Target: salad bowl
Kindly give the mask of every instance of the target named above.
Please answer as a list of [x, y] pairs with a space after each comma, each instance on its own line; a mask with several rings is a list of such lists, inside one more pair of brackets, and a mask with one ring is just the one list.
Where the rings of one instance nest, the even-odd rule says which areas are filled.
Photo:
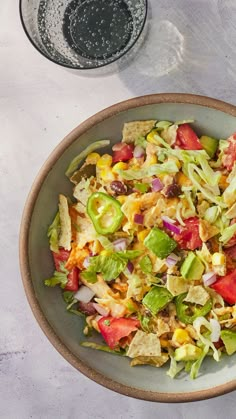
[[186, 375], [179, 375], [175, 380], [166, 375], [168, 367], [156, 368], [147, 365], [131, 368], [126, 357], [112, 355], [81, 346], [80, 342], [85, 340], [83, 334], [83, 319], [66, 311], [60, 290], [45, 287], [44, 279], [49, 277], [53, 270], [53, 263], [48, 244], [47, 231], [57, 210], [58, 195], [62, 193], [72, 197], [72, 187], [65, 175], [66, 169], [75, 156], [82, 152], [89, 144], [98, 140], [111, 140], [111, 145], [120, 142], [123, 123], [141, 120], [168, 120], [173, 121], [194, 120], [193, 127], [197, 133], [219, 138], [226, 139], [236, 130], [236, 107], [218, 100], [206, 97], [186, 94], [157, 94], [135, 98], [119, 103], [104, 110], [91, 117], [76, 128], [56, 147], [42, 167], [32, 187], [27, 200], [22, 218], [20, 237], [20, 264], [23, 283], [29, 304], [40, 326], [54, 347], [68, 362], [89, 378], [102, 385], [121, 394], [145, 400], [161, 402], [185, 402], [205, 399], [221, 395], [236, 389], [236, 372], [235, 355], [222, 357], [221, 362], [216, 362], [210, 358], [205, 360], [198, 378], [193, 380]]

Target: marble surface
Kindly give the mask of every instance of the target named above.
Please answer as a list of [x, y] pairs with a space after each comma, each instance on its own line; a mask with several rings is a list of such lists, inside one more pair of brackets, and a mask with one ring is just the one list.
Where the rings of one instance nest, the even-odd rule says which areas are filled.
[[151, 0], [149, 17], [151, 25], [147, 39], [139, 53], [129, 66], [119, 72], [100, 78], [87, 75], [75, 74], [48, 61], [33, 49], [22, 31], [18, 11], [18, 0], [1, 0], [0, 5], [0, 125], [1, 129], [0, 150], [0, 231], [1, 235], [0, 340], [0, 417], [5, 419], [52, 418], [85, 419], [93, 417], [102, 419], [115, 418], [148, 418], [182, 419], [235, 417], [235, 393], [207, 401], [176, 405], [158, 404], [130, 399], [107, 390], [89, 380], [79, 373], [58, 354], [47, 340], [34, 319], [25, 297], [21, 282], [18, 263], [18, 234], [23, 205], [33, 180], [45, 159], [57, 144], [70, 130], [92, 114], [114, 103], [134, 96], [157, 92], [190, 92], [212, 96], [236, 104], [236, 0]]

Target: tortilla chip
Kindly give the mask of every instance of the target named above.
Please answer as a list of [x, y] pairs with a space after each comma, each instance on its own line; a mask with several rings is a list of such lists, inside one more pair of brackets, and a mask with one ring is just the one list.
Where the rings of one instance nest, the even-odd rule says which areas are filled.
[[145, 120], [143, 121], [134, 121], [126, 123], [124, 125], [122, 134], [123, 134], [122, 142], [131, 143], [132, 143], [140, 137], [146, 136], [151, 130], [155, 125], [156, 121], [157, 120]]
[[97, 235], [91, 220], [86, 217], [82, 217], [78, 215], [76, 221], [76, 225], [77, 223], [78, 230], [76, 233], [76, 243], [78, 248], [81, 249], [88, 243], [92, 242], [96, 239]]
[[170, 356], [166, 353], [162, 353], [160, 356], [150, 357], [146, 356], [142, 356], [132, 359], [130, 366], [145, 365], [151, 365], [156, 367], [160, 367], [168, 361], [169, 357]]
[[169, 292], [174, 296], [187, 292], [189, 288], [189, 283], [181, 277], [177, 276], [167, 275], [167, 281], [166, 285]]
[[188, 293], [184, 301], [192, 303], [197, 304], [204, 306], [208, 300], [209, 300], [210, 296], [206, 290], [200, 285], [196, 285], [198, 286], [190, 286]]
[[129, 347], [127, 354], [130, 358], [134, 358], [142, 356], [149, 357], [159, 357], [161, 354], [161, 348], [160, 341], [157, 335], [153, 333], [146, 333], [140, 330], [138, 330], [133, 339]]
[[59, 208], [60, 222], [61, 228], [59, 240], [59, 246], [62, 247], [67, 250], [71, 250], [71, 241], [72, 237], [71, 224], [71, 219], [69, 213], [69, 208], [67, 198], [63, 195], [59, 195]]

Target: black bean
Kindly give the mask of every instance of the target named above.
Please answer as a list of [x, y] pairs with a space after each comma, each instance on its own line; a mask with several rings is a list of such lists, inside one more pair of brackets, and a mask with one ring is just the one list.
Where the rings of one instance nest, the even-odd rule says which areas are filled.
[[110, 187], [113, 192], [117, 195], [126, 195], [128, 191], [128, 189], [127, 187], [123, 182], [119, 181], [113, 181], [112, 183], [111, 181]]
[[172, 184], [165, 187], [163, 191], [165, 196], [168, 198], [171, 198], [179, 196], [181, 193], [181, 187], [176, 183], [172, 183]]

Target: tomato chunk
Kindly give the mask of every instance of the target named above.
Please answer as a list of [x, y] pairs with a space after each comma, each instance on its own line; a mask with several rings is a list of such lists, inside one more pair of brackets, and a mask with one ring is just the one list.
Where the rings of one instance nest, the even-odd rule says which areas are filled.
[[185, 227], [182, 227], [181, 230], [180, 234], [174, 234], [174, 239], [178, 244], [181, 249], [186, 250], [194, 250], [202, 246], [202, 241], [199, 235], [199, 221], [197, 217], [191, 217], [191, 218], [184, 220], [185, 224]]
[[216, 292], [222, 296], [224, 300], [230, 304], [235, 304], [236, 302], [236, 269], [224, 277], [219, 277], [217, 281], [213, 284], [211, 286]]
[[113, 163], [116, 163], [122, 161], [126, 161], [132, 158], [133, 157], [133, 153], [134, 147], [132, 144], [121, 143], [117, 143], [113, 148]]
[[222, 163], [225, 168], [227, 168], [228, 171], [231, 171], [234, 165], [234, 163], [236, 160], [236, 133], [235, 133], [231, 136], [228, 138], [229, 145], [225, 151], [222, 159]]
[[199, 139], [196, 134], [190, 126], [190, 125], [186, 123], [179, 126], [177, 130], [177, 134], [176, 145], [182, 149], [187, 150], [200, 150], [203, 148], [201, 144]]
[[[69, 272], [68, 277], [67, 275], [68, 280], [67, 284], [64, 289], [70, 291], [77, 291], [79, 287], [79, 271], [77, 267], [73, 267], [73, 269]], [[60, 264], [67, 261], [69, 257], [70, 253], [70, 251], [68, 251], [62, 248], [60, 248], [58, 253], [52, 252], [55, 266], [56, 270], [60, 272]]]
[[110, 348], [114, 349], [119, 342], [120, 339], [130, 335], [130, 333], [137, 330], [140, 325], [139, 320], [127, 318], [102, 317], [98, 322], [99, 329], [104, 339]]

